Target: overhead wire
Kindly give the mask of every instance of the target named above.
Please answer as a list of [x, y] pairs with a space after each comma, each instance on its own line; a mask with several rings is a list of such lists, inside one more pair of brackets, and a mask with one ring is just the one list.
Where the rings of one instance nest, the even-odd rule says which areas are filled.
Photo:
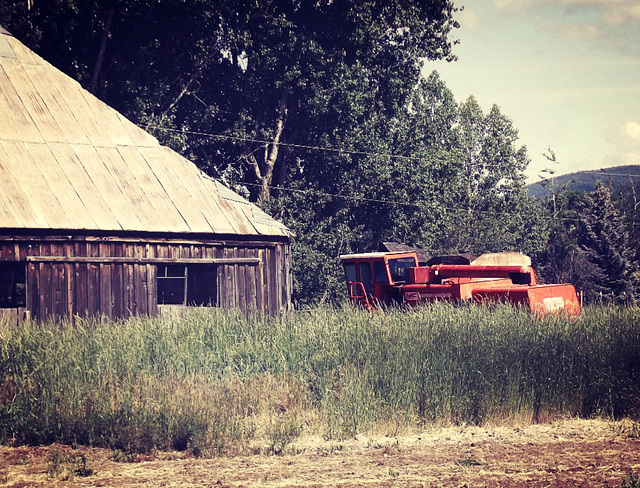
[[[332, 152], [338, 154], [347, 154], [365, 156], [387, 157], [396, 159], [415, 160], [421, 160], [422, 158], [414, 156], [401, 155], [392, 153], [380, 153], [369, 151], [362, 151], [327, 147], [310, 145], [293, 143], [279, 142], [279, 146], [297, 149], [302, 149], [314, 151]], [[170, 132], [222, 139], [254, 143], [263, 145], [269, 145], [274, 142], [265, 140], [254, 138], [243, 137], [212, 133], [179, 129], [175, 129], [152, 125], [149, 128]]]
[[[391, 153], [381, 153], [369, 151], [362, 151], [294, 143], [278, 142], [279, 146], [294, 148], [327, 152], [332, 152], [340, 154], [348, 154], [370, 156], [386, 157], [411, 160], [421, 160], [422, 158], [415, 156], [410, 156]], [[170, 132], [186, 134], [223, 139], [261, 144], [260, 148], [273, 143], [272, 141], [261, 139], [227, 135], [209, 132], [195, 131], [169, 128], [150, 124], [149, 128]], [[628, 173], [610, 173], [604, 169], [588, 171], [586, 172], [591, 175], [599, 175], [640, 178], [640, 174]], [[561, 177], [567, 175], [559, 175], [549, 178], [544, 178], [532, 184], [538, 184], [542, 182]]]
[[[315, 189], [302, 190], [278, 186], [270, 186], [274, 190], [293, 193], [313, 193], [322, 196], [347, 200], [420, 208], [422, 205], [415, 203], [364, 197], [354, 197], [349, 195], [335, 194]], [[380, 153], [368, 151], [360, 151], [302, 144], [279, 142], [280, 146], [299, 149], [365, 156], [371, 156], [410, 160], [421, 160], [422, 158], [414, 156], [409, 156], [390, 153]], [[267, 140], [206, 132], [181, 129], [176, 129], [153, 125], [148, 128], [170, 132], [222, 139], [260, 144], [261, 145], [249, 154], [252, 154], [273, 142]], [[471, 212], [497, 216], [506, 214], [516, 216], [523, 215], [519, 212], [499, 212], [472, 208]], [[640, 174], [632, 174], [610, 173], [602, 171], [589, 171], [588, 174], [611, 176], [640, 178]], [[469, 209], [459, 208], [441, 207], [445, 210], [452, 212], [469, 212]], [[572, 221], [580, 221], [576, 218], [552, 216], [553, 220]], [[261, 184], [242, 182], [244, 186], [261, 187]], [[561, 176], [546, 179], [533, 183], [538, 184]], [[245, 157], [241, 156], [237, 161]]]
[[[303, 190], [295, 189], [274, 185], [271, 189], [285, 192], [307, 194], [315, 194], [321, 196], [338, 199], [392, 205], [404, 207], [423, 208], [423, 204], [408, 202], [401, 202], [392, 200], [363, 197], [357, 197], [340, 194], [335, 194], [315, 189]], [[454, 213], [463, 213], [482, 214], [490, 216], [500, 216], [504, 215], [519, 216], [524, 215], [520, 212], [501, 212], [488, 210], [459, 208], [445, 207], [439, 207], [445, 210]], [[561, 221], [580, 221], [576, 218], [554, 216], [553, 219]], [[246, 186], [261, 187], [261, 185], [254, 183], [247, 183], [243, 182], [242, 185]]]

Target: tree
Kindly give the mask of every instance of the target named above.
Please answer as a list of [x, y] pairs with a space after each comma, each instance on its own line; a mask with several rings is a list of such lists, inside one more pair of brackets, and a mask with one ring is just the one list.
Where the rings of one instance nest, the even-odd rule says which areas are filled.
[[613, 203], [623, 216], [627, 228], [629, 233], [629, 241], [634, 250], [635, 261], [640, 263], [640, 200], [639, 196], [640, 192], [640, 180], [629, 175], [629, 181], [625, 184], [621, 185], [618, 191], [612, 197]]
[[584, 201], [579, 207], [579, 226], [577, 231], [578, 245], [594, 268], [593, 281], [593, 291], [608, 298], [617, 298], [626, 299], [632, 297], [638, 290], [638, 264], [634, 258], [634, 253], [629, 241], [629, 234], [621, 215], [617, 208], [613, 204], [611, 197], [611, 191], [599, 182], [592, 193], [586, 196]]
[[419, 73], [425, 60], [452, 59], [450, 35], [455, 26], [453, 0], [321, 0], [307, 3], [296, 0], [161, 0], [58, 0], [56, 4], [16, 2], [0, 7], [0, 13], [7, 13], [8, 28], [107, 102], [207, 171], [244, 193], [291, 227], [297, 235], [293, 250], [298, 299], [333, 299], [343, 287], [338, 264], [339, 253], [374, 249], [384, 239], [418, 243], [433, 253], [462, 246], [484, 251], [515, 248], [526, 251], [537, 246], [543, 231], [535, 206], [524, 194], [523, 171], [528, 161], [525, 148], [519, 148], [513, 123], [495, 107], [485, 115], [473, 98], [459, 105], [436, 72], [422, 81]]
[[[302, 251], [293, 267], [301, 277], [297, 290], [305, 297], [336, 297], [345, 291], [338, 256], [342, 253], [376, 250], [384, 240], [418, 244], [431, 254], [459, 249], [458, 244], [471, 245], [475, 252], [514, 250], [535, 254], [546, 242], [546, 228], [541, 207], [525, 193], [523, 171], [527, 162], [526, 149], [516, 147], [517, 134], [509, 119], [501, 115], [496, 107], [486, 116], [480, 112], [477, 162], [485, 165], [481, 175], [475, 175], [467, 165], [460, 110], [453, 96], [436, 72], [415, 85], [405, 105], [390, 116], [385, 112], [373, 114], [364, 121], [344, 125], [351, 130], [331, 133], [331, 145], [346, 150], [329, 154], [309, 153], [299, 171], [285, 185], [297, 192], [279, 192], [270, 207], [273, 213], [280, 216], [297, 233], [294, 249]], [[469, 198], [463, 177], [481, 179], [481, 188]], [[355, 96], [343, 102], [357, 106], [360, 99]], [[327, 293], [327, 283], [336, 287]], [[471, 203], [471, 218], [467, 213]]]
[[[272, 186], [281, 184], [297, 158], [292, 151], [286, 151], [287, 144], [315, 145], [328, 133], [355, 120], [363, 121], [371, 112], [384, 111], [391, 112], [403, 106], [425, 59], [452, 58], [449, 34], [456, 25], [452, 0], [350, 0], [306, 2], [295, 0], [225, 1], [217, 0], [111, 0], [103, 3], [92, 0], [59, 0], [54, 7], [47, 2], [13, 2], [2, 9], [10, 30], [104, 99], [213, 174], [237, 180], [248, 187], [253, 198], [264, 200], [270, 196]], [[360, 92], [361, 104], [346, 106], [340, 103], [341, 92]], [[218, 137], [204, 137], [193, 133], [215, 133]], [[346, 107], [357, 112], [342, 112]]]
[[[456, 174], [449, 149], [455, 138], [454, 128], [457, 122], [457, 103], [436, 72], [415, 86], [406, 104], [390, 116], [388, 112], [372, 113], [364, 120], [345, 121], [320, 143], [344, 150], [330, 152], [298, 151], [298, 156], [305, 161], [291, 173], [285, 185], [291, 191], [277, 191], [269, 204], [270, 213], [280, 216], [296, 234], [294, 245], [294, 284], [297, 300], [334, 299], [344, 295], [344, 281], [338, 257], [344, 253], [376, 250], [383, 241], [413, 242], [434, 251], [446, 219], [445, 198], [449, 198], [452, 179]], [[357, 113], [367, 95], [353, 91], [351, 97], [341, 91], [340, 106], [347, 108], [342, 113]]]
[[550, 228], [548, 241], [540, 254], [536, 257], [539, 264], [537, 271], [542, 281], [553, 283], [571, 283], [588, 297], [595, 296], [596, 292], [594, 285], [597, 269], [588, 259], [586, 254], [578, 242], [579, 217], [586, 195], [581, 191], [558, 190], [554, 187], [553, 197], [547, 199], [545, 209]]
[[537, 254], [546, 239], [546, 228], [540, 206], [526, 193], [524, 172], [529, 162], [526, 147], [517, 145], [518, 133], [510, 119], [494, 104], [486, 116], [473, 96], [460, 104], [458, 120], [456, 144], [452, 150], [458, 160], [456, 186], [452, 189], [455, 199], [450, 210], [454, 215], [441, 247], [451, 250], [464, 249], [478, 253], [491, 251], [516, 250], [530, 254]]

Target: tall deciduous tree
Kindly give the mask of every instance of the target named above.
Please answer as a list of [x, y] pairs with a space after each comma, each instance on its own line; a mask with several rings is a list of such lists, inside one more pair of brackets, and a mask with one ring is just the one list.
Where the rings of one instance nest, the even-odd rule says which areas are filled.
[[459, 106], [457, 143], [453, 149], [458, 163], [458, 173], [453, 191], [456, 200], [451, 211], [455, 216], [443, 243], [443, 247], [462, 249], [478, 252], [512, 250], [535, 254], [542, 246], [546, 238], [546, 230], [541, 207], [526, 193], [524, 172], [529, 162], [525, 146], [518, 146], [518, 132], [509, 118], [495, 105], [485, 115], [475, 97], [470, 97]]
[[[381, 112], [351, 125], [351, 131], [331, 133], [331, 146], [357, 151], [319, 155], [314, 153], [309, 154], [303, 171], [287, 183], [287, 187], [299, 189], [314, 188], [310, 193], [281, 193], [271, 208], [274, 214], [280, 215], [297, 233], [296, 248], [307, 254], [298, 262], [306, 271], [298, 272], [297, 290], [307, 297], [323, 295], [322, 287], [311, 287], [310, 280], [336, 284], [343, 289], [338, 258], [340, 253], [375, 250], [384, 240], [419, 244], [429, 253], [457, 250], [461, 244], [476, 252], [517, 250], [535, 255], [546, 242], [546, 228], [541, 207], [525, 192], [523, 171], [527, 161], [525, 149], [517, 146], [517, 134], [511, 122], [495, 108], [487, 115], [482, 114], [472, 129], [479, 131], [477, 160], [486, 166], [480, 176], [470, 171], [463, 155], [468, 154], [462, 127], [460, 108], [436, 72], [415, 85], [406, 103], [391, 116]], [[469, 197], [465, 190], [468, 175], [482, 179], [482, 190]], [[354, 98], [347, 101], [357, 107], [359, 100]], [[324, 163], [311, 164], [319, 157]], [[467, 205], [472, 204], [470, 218]], [[328, 296], [337, 296], [333, 290]]]
[[[61, 0], [55, 3], [14, 1], [1, 9], [12, 31], [103, 98], [210, 171], [238, 178], [248, 185], [254, 198], [267, 199], [272, 186], [283, 182], [296, 157], [283, 149], [283, 144], [320, 142], [325, 134], [355, 119], [362, 120], [371, 112], [391, 112], [404, 105], [406, 97], [418, 79], [423, 60], [451, 58], [449, 34], [455, 26], [453, 0], [329, 0], [309, 1], [289, 0], [230, 1], [214, 0]], [[357, 90], [362, 103], [345, 107], [339, 93]], [[212, 139], [196, 136], [192, 132], [215, 133], [226, 137]]]

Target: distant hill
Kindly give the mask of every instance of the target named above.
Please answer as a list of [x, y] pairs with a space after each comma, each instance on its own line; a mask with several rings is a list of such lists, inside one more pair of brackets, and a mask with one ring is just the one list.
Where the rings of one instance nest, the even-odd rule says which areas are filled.
[[[606, 185], [611, 185], [614, 189], [618, 189], [622, 185], [628, 185], [632, 181], [640, 193], [640, 165], [626, 165], [597, 170], [577, 172], [554, 177], [554, 185], [558, 188], [563, 188], [588, 192], [593, 190], [595, 184], [599, 181]], [[549, 189], [540, 182], [536, 182], [527, 186], [529, 194], [537, 198], [543, 198], [549, 193]]]

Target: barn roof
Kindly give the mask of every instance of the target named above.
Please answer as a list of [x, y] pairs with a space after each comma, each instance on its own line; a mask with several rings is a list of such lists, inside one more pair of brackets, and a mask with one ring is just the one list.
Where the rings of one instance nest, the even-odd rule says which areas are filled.
[[264, 236], [289, 236], [287, 228], [252, 204], [202, 172], [192, 163], [174, 151], [159, 144], [157, 140], [85, 90], [75, 81], [45, 61], [4, 30], [0, 28], [0, 228], [152, 232], [171, 233], [205, 233]]

